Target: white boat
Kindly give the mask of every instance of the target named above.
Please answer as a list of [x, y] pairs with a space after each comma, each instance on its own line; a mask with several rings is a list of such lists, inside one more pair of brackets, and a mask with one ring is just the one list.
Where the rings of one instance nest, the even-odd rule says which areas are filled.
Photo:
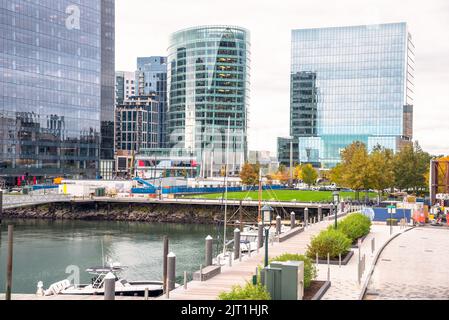
[[[61, 294], [64, 295], [104, 295], [105, 276], [110, 272], [115, 275], [115, 294], [121, 296], [144, 296], [147, 289], [150, 297], [160, 296], [163, 292], [163, 281], [128, 281], [118, 275], [126, 268], [116, 263], [109, 266], [111, 267], [105, 267], [105, 266], [89, 268], [85, 271], [95, 276], [92, 279], [90, 284], [72, 284], [68, 279], [52, 284], [47, 290], [43, 291], [44, 296]], [[40, 284], [42, 286], [41, 281]]]

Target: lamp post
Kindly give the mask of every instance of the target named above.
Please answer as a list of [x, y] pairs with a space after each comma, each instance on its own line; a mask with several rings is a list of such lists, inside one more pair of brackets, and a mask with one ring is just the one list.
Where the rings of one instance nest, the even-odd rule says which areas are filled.
[[271, 215], [273, 211], [272, 207], [268, 205], [263, 205], [265, 206], [261, 209], [263, 218], [263, 222], [265, 233], [265, 255], [264, 266], [267, 267], [268, 265], [268, 246], [269, 230], [271, 226]]
[[396, 207], [392, 205], [388, 206], [388, 212], [390, 215], [390, 235], [392, 235], [392, 215], [396, 213]]
[[333, 202], [335, 206], [335, 211], [334, 215], [335, 219], [334, 225], [335, 231], [337, 228], [337, 217], [338, 207], [340, 196], [338, 191], [334, 191], [333, 194]]

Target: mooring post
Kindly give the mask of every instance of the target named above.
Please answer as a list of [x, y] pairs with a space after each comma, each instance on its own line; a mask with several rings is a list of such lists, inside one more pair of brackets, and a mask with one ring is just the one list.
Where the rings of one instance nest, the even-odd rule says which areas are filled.
[[167, 290], [167, 256], [169, 252], [169, 240], [168, 236], [164, 236], [163, 239], [163, 288], [164, 294]]
[[264, 239], [263, 233], [264, 231], [263, 227], [263, 223], [261, 222], [259, 222], [258, 225], [258, 248], [259, 248], [263, 247]]
[[327, 281], [330, 281], [330, 255], [328, 252], [327, 257], [328, 270], [327, 277]]
[[206, 267], [212, 265], [212, 259], [213, 243], [213, 239], [209, 234], [205, 239], [205, 265]]
[[305, 208], [304, 211], [304, 216], [305, 228], [307, 228], [308, 227], [309, 217], [308, 213], [309, 209], [307, 208]]
[[148, 300], [149, 298], [149, 288], [145, 288], [144, 295], [144, 300]]
[[375, 249], [375, 238], [372, 238], [371, 243], [371, 247], [372, 255], [374, 253]]
[[184, 271], [184, 288], [186, 291], [187, 287], [187, 271]]
[[234, 231], [234, 259], [236, 259], [240, 258], [240, 244], [241, 234], [239, 229], [237, 227]]
[[295, 212], [292, 211], [291, 213], [291, 217], [290, 221], [291, 229], [294, 229], [296, 227]]
[[170, 252], [167, 256], [167, 276], [168, 274], [167, 283], [167, 292], [172, 290], [175, 288], [176, 272], [176, 255], [172, 252]]
[[104, 284], [105, 288], [104, 293], [104, 300], [115, 300], [115, 284], [116, 280], [115, 275], [111, 272], [110, 272], [105, 276], [104, 280]]
[[281, 217], [278, 215], [276, 218], [276, 231], [277, 235], [280, 235], [281, 233]]
[[11, 300], [12, 286], [12, 282], [13, 260], [13, 234], [14, 226], [12, 225], [8, 225], [8, 244], [7, 259], [7, 263], [6, 290], [6, 300]]

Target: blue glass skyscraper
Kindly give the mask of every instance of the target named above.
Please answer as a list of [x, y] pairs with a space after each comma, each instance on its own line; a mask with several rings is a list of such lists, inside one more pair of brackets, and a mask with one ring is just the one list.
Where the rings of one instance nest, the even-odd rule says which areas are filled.
[[9, 178], [26, 175], [41, 178], [59, 176], [94, 178], [100, 174], [100, 159], [113, 159], [114, 123], [114, 40], [115, 23], [114, 0], [39, 0], [35, 1], [9, 0], [0, 2], [0, 176]]
[[394, 23], [377, 25], [312, 29], [300, 29], [292, 31], [291, 89], [290, 135], [298, 142], [298, 158], [294, 162], [306, 162], [327, 167], [333, 167], [339, 162], [341, 150], [354, 141], [363, 141], [370, 150], [378, 144], [396, 151], [404, 144], [412, 140], [413, 101], [414, 81], [414, 46], [406, 23]]

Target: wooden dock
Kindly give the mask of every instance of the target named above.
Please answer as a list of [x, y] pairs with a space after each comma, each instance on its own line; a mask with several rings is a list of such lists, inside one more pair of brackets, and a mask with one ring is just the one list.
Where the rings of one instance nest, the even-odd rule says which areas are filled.
[[[38, 296], [34, 294], [12, 294], [11, 300], [18, 300], [37, 301], [60, 300], [58, 301], [65, 300], [104, 300], [104, 296], [100, 295], [62, 295], [42, 296]], [[122, 296], [116, 296], [114, 300], [144, 300], [144, 297]], [[0, 301], [5, 301], [5, 294], [0, 294]], [[149, 299], [154, 299], [153, 297]]]
[[[182, 286], [174, 290], [169, 293], [169, 299], [178, 300], [215, 300], [222, 291], [230, 291], [234, 285], [245, 285], [246, 282], [251, 281], [252, 277], [255, 273], [258, 266], [263, 266], [264, 260], [264, 247], [259, 249], [259, 253], [253, 252], [250, 258], [248, 255], [244, 255], [241, 262], [238, 259], [233, 261], [232, 267], [226, 266], [222, 266], [222, 270], [220, 274], [206, 281], [192, 281], [188, 283], [187, 290]], [[303, 254], [307, 251], [307, 246], [310, 242], [311, 238], [326, 228], [333, 223], [333, 219], [312, 224], [302, 232], [281, 243], [275, 242], [269, 245], [269, 257], [272, 258], [285, 253], [299, 254]], [[165, 295], [156, 299], [168, 299]]]

